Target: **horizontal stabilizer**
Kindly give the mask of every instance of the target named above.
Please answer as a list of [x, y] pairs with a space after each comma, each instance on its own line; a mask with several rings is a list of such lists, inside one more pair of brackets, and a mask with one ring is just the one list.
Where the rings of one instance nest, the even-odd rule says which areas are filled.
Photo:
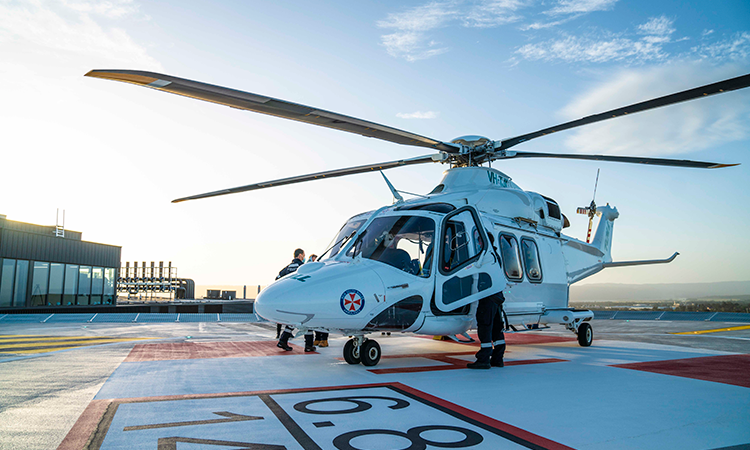
[[666, 259], [650, 260], [628, 261], [603, 263], [601, 268], [622, 267], [642, 265], [660, 264], [673, 262], [672, 261], [680, 254], [676, 251], [672, 256]]

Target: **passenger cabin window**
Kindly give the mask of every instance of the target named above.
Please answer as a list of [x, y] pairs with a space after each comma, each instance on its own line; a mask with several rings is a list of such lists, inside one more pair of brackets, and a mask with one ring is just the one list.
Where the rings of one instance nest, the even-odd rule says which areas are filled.
[[525, 238], [521, 240], [521, 246], [524, 262], [526, 277], [532, 282], [542, 282], [542, 274], [537, 245], [533, 240]]
[[504, 262], [504, 269], [507, 277], [512, 280], [522, 280], [523, 278], [521, 267], [519, 251], [517, 240], [514, 236], [505, 234], [499, 234], [501, 255]]
[[480, 233], [477, 228], [473, 215], [467, 210], [451, 217], [446, 224], [444, 230], [444, 237], [442, 242], [441, 269], [443, 273], [449, 273], [463, 265], [477, 256], [484, 250], [485, 246]]

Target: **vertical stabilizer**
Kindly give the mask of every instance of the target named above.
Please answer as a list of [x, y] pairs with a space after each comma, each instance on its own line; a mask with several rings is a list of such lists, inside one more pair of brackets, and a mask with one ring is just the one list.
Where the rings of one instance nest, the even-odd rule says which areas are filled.
[[604, 253], [604, 262], [612, 262], [611, 252], [611, 248], [613, 233], [614, 220], [619, 217], [619, 213], [616, 208], [608, 206], [600, 207], [596, 210], [601, 214], [600, 220], [592, 244], [594, 246]]

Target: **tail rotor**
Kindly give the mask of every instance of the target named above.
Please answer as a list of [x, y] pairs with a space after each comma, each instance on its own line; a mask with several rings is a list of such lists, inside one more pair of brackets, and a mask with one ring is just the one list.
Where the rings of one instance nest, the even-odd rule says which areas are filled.
[[595, 200], [596, 193], [598, 185], [598, 181], [600, 170], [601, 169], [597, 169], [597, 173], [596, 177], [595, 186], [593, 193], [592, 201], [588, 207], [579, 207], [576, 212], [579, 214], [583, 214], [588, 215], [589, 219], [587, 234], [586, 243], [590, 243], [591, 231], [592, 231], [593, 221], [594, 216], [601, 215], [597, 210]]

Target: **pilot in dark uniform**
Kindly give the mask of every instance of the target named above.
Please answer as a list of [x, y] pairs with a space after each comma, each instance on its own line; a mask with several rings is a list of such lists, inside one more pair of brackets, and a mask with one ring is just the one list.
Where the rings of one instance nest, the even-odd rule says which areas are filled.
[[[502, 306], [505, 300], [504, 294], [501, 292], [479, 300], [476, 313], [477, 327], [477, 332], [481, 345], [481, 349], [475, 355], [477, 359], [474, 363], [468, 363], [467, 367], [471, 369], [488, 369], [492, 367], [504, 367], [503, 359], [506, 346], [504, 336], [504, 326], [502, 314]], [[490, 243], [494, 246], [494, 240], [492, 234], [488, 232]]]
[[478, 336], [481, 344], [481, 348], [476, 354], [477, 362], [466, 364], [469, 369], [488, 369], [491, 367], [504, 367], [503, 359], [506, 346], [503, 331], [502, 305], [505, 299], [503, 293], [498, 293], [479, 300], [476, 315]]
[[[305, 254], [304, 250], [297, 248], [294, 253], [294, 258], [290, 264], [280, 271], [276, 279], [278, 279], [291, 273], [296, 272], [299, 267], [304, 264]], [[292, 347], [288, 345], [288, 341], [293, 335], [294, 327], [287, 324], [276, 346], [286, 351], [291, 351]], [[313, 330], [308, 330], [305, 335], [305, 352], [312, 352], [316, 350], [316, 348], [313, 344]], [[280, 330], [281, 324], [277, 324], [277, 336]]]

